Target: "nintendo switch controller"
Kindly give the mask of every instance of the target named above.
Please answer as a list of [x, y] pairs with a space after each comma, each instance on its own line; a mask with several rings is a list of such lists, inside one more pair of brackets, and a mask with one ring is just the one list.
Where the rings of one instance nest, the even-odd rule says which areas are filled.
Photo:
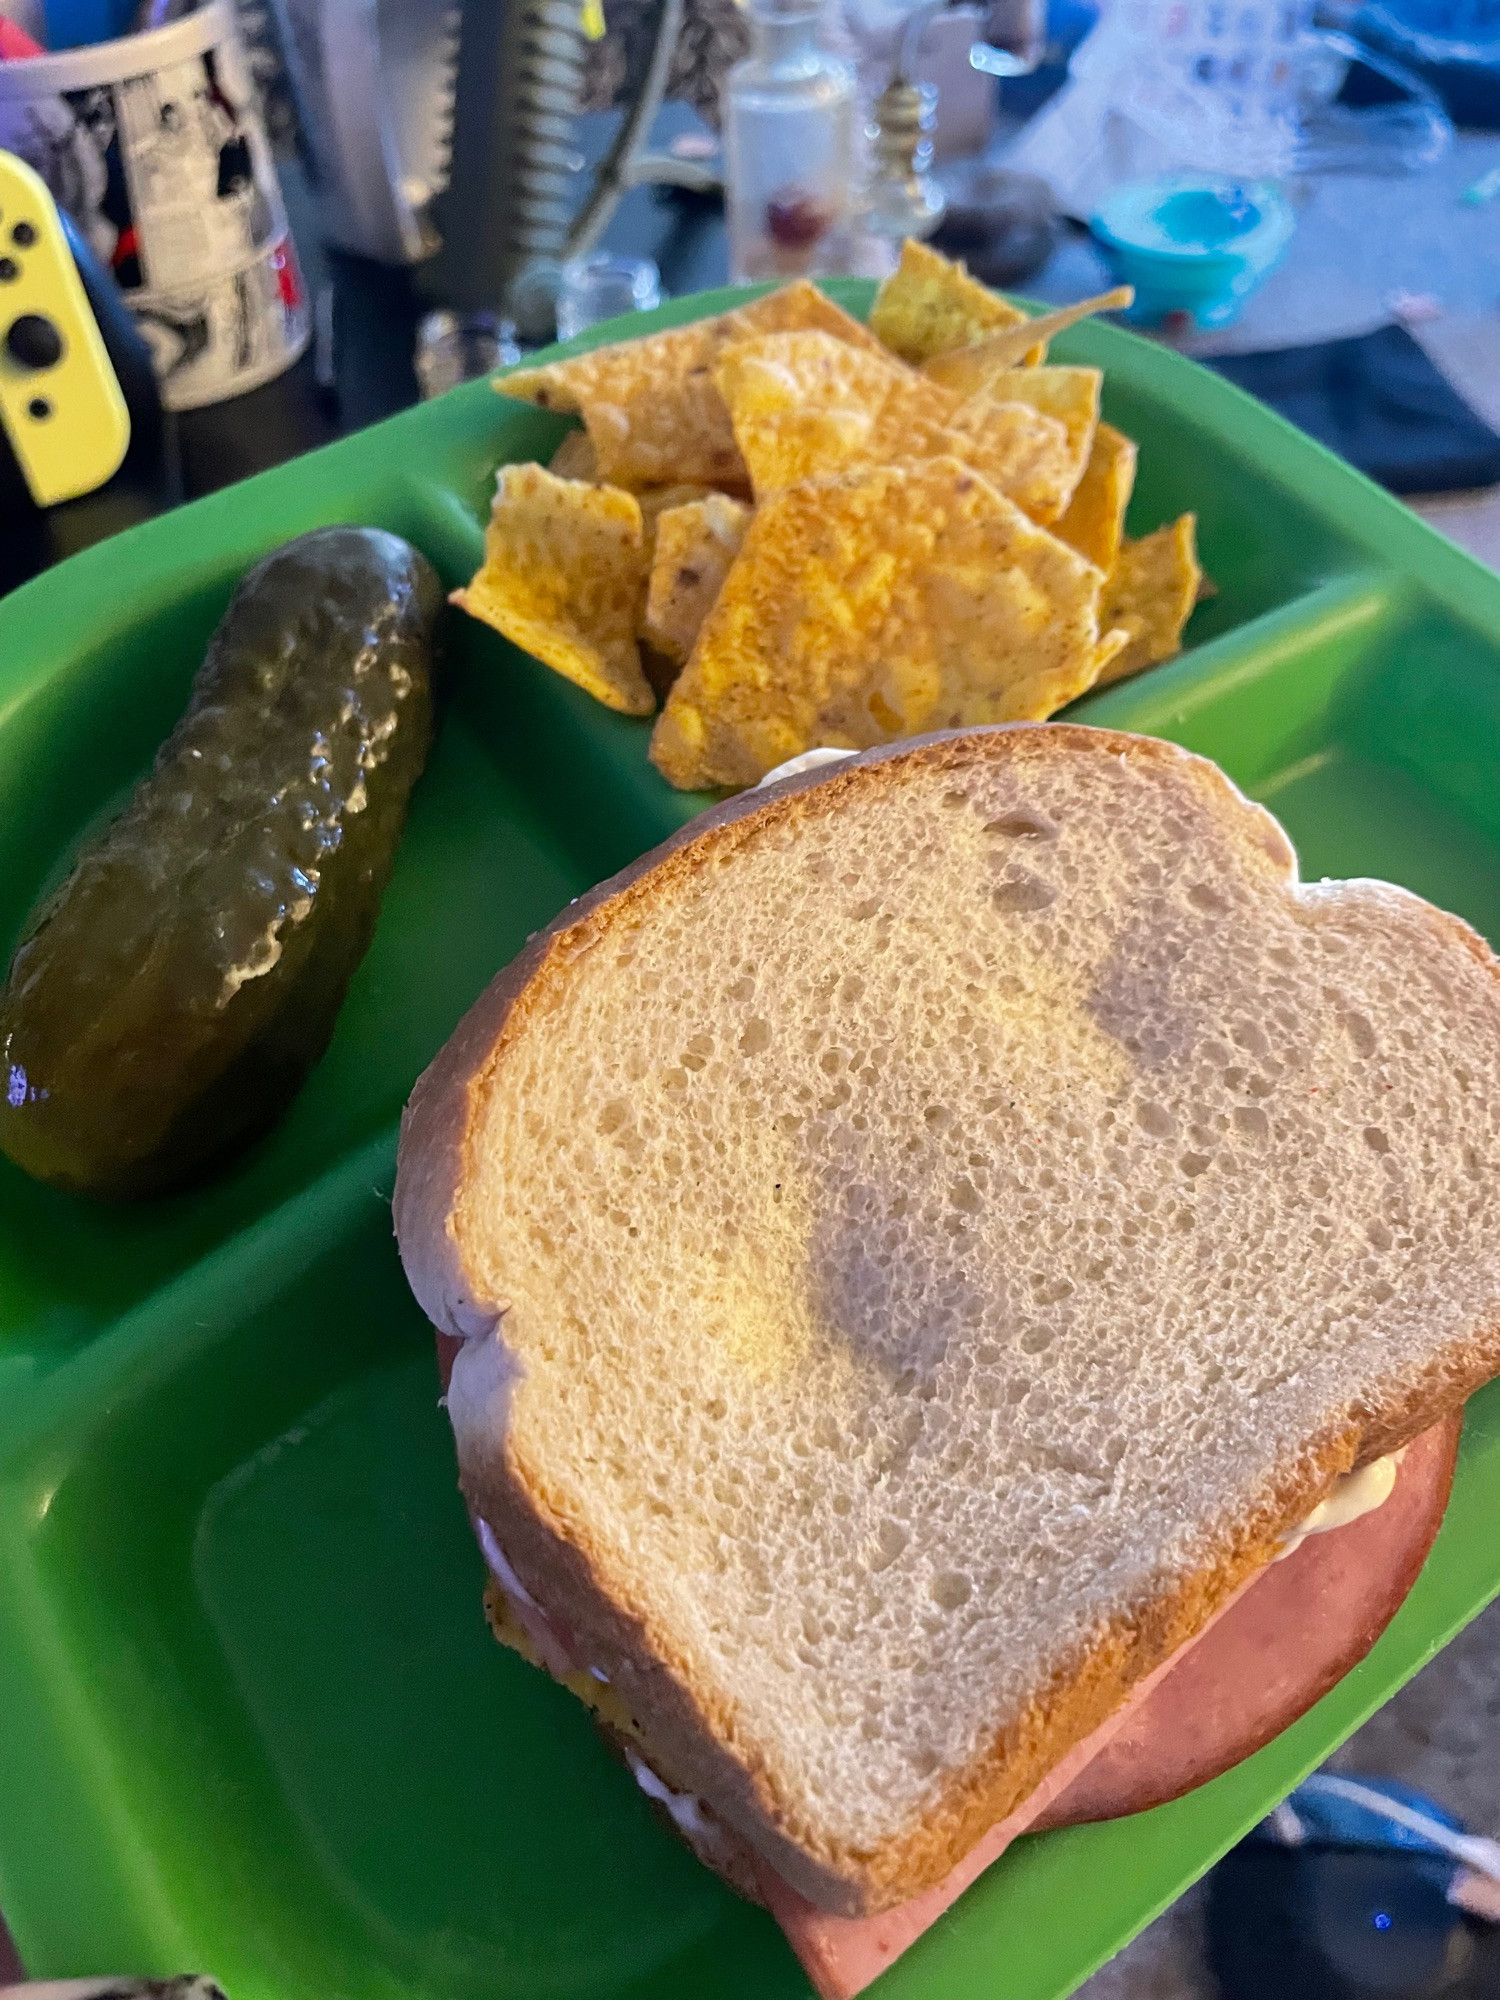
[[14, 155], [0, 149], [0, 422], [34, 503], [42, 509], [96, 490], [112, 477], [124, 460], [132, 432], [128, 408], [50, 193], [38, 175]]

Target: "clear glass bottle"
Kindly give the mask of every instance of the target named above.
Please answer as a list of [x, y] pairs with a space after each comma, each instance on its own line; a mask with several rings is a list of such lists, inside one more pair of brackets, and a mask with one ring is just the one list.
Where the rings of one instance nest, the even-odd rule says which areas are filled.
[[851, 66], [823, 45], [823, 0], [749, 0], [753, 39], [751, 56], [731, 69], [726, 85], [724, 128], [731, 277], [737, 282], [843, 272], [851, 268], [855, 217], [861, 192], [856, 82]]

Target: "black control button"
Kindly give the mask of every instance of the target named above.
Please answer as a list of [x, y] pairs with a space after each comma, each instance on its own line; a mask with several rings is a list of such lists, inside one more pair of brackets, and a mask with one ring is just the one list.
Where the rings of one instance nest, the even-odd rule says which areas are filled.
[[22, 221], [15, 224], [11, 232], [11, 241], [19, 248], [30, 248], [37, 242], [37, 230], [31, 222]]
[[45, 421], [53, 415], [53, 406], [47, 399], [38, 397], [31, 400], [28, 405], [28, 413], [35, 421]]
[[13, 258], [5, 257], [0, 257], [0, 282], [7, 282], [14, 281], [19, 275], [20, 268]]
[[51, 368], [61, 359], [64, 349], [62, 334], [51, 320], [39, 314], [23, 314], [12, 322], [5, 337], [6, 351], [14, 362], [30, 371]]

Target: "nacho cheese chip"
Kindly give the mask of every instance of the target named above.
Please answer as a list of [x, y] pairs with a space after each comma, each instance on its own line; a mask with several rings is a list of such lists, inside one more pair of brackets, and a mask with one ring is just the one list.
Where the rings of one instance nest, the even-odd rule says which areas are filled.
[[933, 728], [1046, 717], [1093, 683], [1103, 661], [1097, 614], [1102, 579], [1097, 571], [954, 458], [937, 458], [913, 465], [872, 467], [786, 489], [763, 504], [655, 728], [650, 756], [669, 781], [682, 788], [751, 785], [775, 765], [815, 745], [862, 748]]
[[1079, 367], [1026, 366], [999, 371], [974, 391], [974, 397], [998, 404], [1021, 402], [1063, 425], [1067, 451], [1055, 478], [1055, 489], [1031, 508], [1035, 518], [1046, 525], [1057, 519], [1067, 507], [1087, 465], [1098, 421], [1101, 375], [1098, 369]]
[[1064, 514], [1056, 521], [1054, 532], [1107, 575], [1113, 570], [1121, 548], [1125, 516], [1134, 482], [1138, 451], [1135, 442], [1102, 420], [1097, 426], [1088, 462]]
[[484, 563], [467, 588], [453, 593], [452, 601], [612, 708], [633, 715], [652, 714], [657, 703], [643, 673], [635, 635], [638, 608], [645, 582], [645, 557], [641, 509], [633, 495], [617, 489], [560, 479], [537, 464], [502, 467], [486, 538]]
[[963, 398], [985, 394], [998, 401], [1020, 400], [1061, 419], [1074, 435], [1086, 440], [1080, 463], [1080, 475], [1098, 418], [1102, 373], [1096, 368], [1064, 366], [1013, 366], [1002, 368], [969, 367], [969, 355], [952, 357], [956, 364], [952, 377], [940, 385]]
[[883, 351], [881, 341], [869, 328], [846, 312], [809, 280], [802, 279], [771, 292], [724, 316], [717, 323], [722, 330], [721, 347], [765, 333], [820, 331], [879, 356]]
[[1189, 513], [1137, 541], [1125, 541], [1104, 590], [1100, 621], [1105, 628], [1119, 628], [1127, 634], [1127, 644], [1101, 669], [1100, 684], [1108, 684], [1168, 659], [1180, 650], [1182, 631], [1197, 601], [1201, 573], [1195, 549], [1195, 515]]
[[820, 331], [768, 335], [727, 349], [716, 376], [758, 500], [804, 478], [829, 475], [854, 465], [936, 455], [954, 442], [942, 428], [955, 406], [954, 399], [886, 355], [858, 351]]
[[809, 281], [802, 279], [730, 313], [499, 378], [495, 385], [499, 392], [551, 409], [581, 413], [598, 458], [598, 477], [625, 487], [690, 481], [715, 486], [743, 484], [747, 477], [712, 370], [724, 347], [761, 333], [817, 329], [855, 346], [879, 353], [879, 342]]
[[924, 244], [910, 239], [904, 243], [898, 270], [881, 285], [870, 314], [869, 327], [882, 343], [904, 361], [920, 365], [932, 356], [967, 347], [996, 331], [1024, 323], [1028, 316], [970, 277], [962, 264], [951, 262]]
[[1077, 449], [1064, 422], [1021, 401], [999, 401], [985, 394], [961, 403], [952, 420], [951, 433], [957, 440], [955, 454], [974, 467], [1041, 525], [1055, 521], [1066, 506], [1080, 476]]
[[1050, 366], [1018, 367], [996, 374], [984, 387], [997, 400], [1020, 400], [1063, 421], [1073, 438], [1085, 440], [1090, 447], [1098, 421], [1102, 374], [1096, 367]]
[[974, 384], [998, 369], [1021, 365], [1035, 366], [1045, 359], [1047, 341], [1086, 317], [1132, 304], [1135, 291], [1128, 285], [1030, 319], [1023, 317], [1020, 324], [1003, 328], [956, 354], [950, 352], [932, 355], [923, 363], [923, 372], [935, 381], [968, 393]]
[[1062, 420], [1017, 401], [998, 403], [988, 396], [965, 403], [900, 363], [856, 352], [820, 333], [770, 336], [730, 348], [719, 365], [718, 378], [759, 500], [804, 478], [828, 476], [862, 465], [909, 463], [940, 456], [960, 458], [1038, 520], [1052, 520], [1062, 511], [1079, 477], [1079, 439]]
[[887, 359], [865, 353], [819, 333], [781, 333], [738, 344], [726, 350], [716, 369], [716, 379], [757, 499], [806, 477], [838, 469], [867, 449], [876, 413], [896, 369]]
[[642, 636], [671, 662], [685, 662], [741, 545], [751, 517], [750, 508], [726, 496], [717, 493], [664, 511], [657, 520], [655, 549], [642, 624]]

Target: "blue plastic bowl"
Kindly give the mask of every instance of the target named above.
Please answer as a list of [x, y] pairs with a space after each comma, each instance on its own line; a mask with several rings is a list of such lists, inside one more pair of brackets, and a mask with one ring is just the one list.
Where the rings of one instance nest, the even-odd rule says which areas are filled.
[[1200, 328], [1221, 327], [1236, 318], [1244, 299], [1278, 262], [1295, 228], [1295, 214], [1274, 187], [1266, 183], [1240, 183], [1211, 176], [1176, 176], [1121, 186], [1108, 196], [1090, 220], [1090, 229], [1117, 280], [1135, 287], [1136, 301], [1127, 316], [1140, 324], [1156, 324], [1171, 314], [1187, 313]]

